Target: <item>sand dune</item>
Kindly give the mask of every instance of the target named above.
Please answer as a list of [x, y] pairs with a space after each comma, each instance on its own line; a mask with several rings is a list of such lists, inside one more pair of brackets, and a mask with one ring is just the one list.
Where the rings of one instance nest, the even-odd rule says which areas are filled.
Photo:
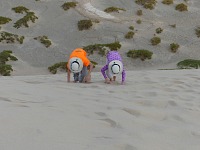
[[[188, 7], [188, 12], [179, 12], [175, 10], [175, 5], [184, 1], [176, 0], [172, 6], [165, 5], [159, 0], [154, 10], [148, 10], [136, 4], [134, 0], [74, 0], [79, 3], [76, 8], [65, 11], [60, 6], [66, 1], [44, 0], [0, 0], [0, 16], [8, 17], [13, 20], [7, 24], [1, 25], [0, 32], [5, 31], [25, 36], [24, 44], [12, 44], [0, 43], [0, 51], [7, 50], [12, 50], [18, 61], [8, 63], [13, 66], [13, 71], [10, 77], [0, 76], [1, 87], [0, 92], [0, 149], [5, 150], [120, 150], [200, 150], [200, 83], [199, 70], [157, 70], [176, 68], [176, 63], [187, 58], [200, 59], [199, 49], [200, 45], [199, 39], [195, 34], [194, 29], [200, 25], [200, 0], [191, 0], [184, 2]], [[120, 85], [120, 77], [111, 85], [105, 84], [99, 69], [105, 64], [105, 57], [100, 57], [97, 53], [89, 56], [90, 60], [99, 62], [92, 74], [92, 84], [67, 83], [67, 73], [60, 73], [56, 75], [51, 75], [46, 68], [60, 61], [66, 61], [71, 51], [76, 48], [98, 43], [109, 43], [119, 40], [122, 45], [119, 51], [122, 56], [127, 76], [125, 85]], [[35, 23], [30, 23], [29, 29], [24, 27], [17, 29], [13, 27], [14, 23], [25, 15], [15, 13], [12, 8], [20, 5], [24, 6], [34, 12], [38, 18]], [[126, 53], [131, 49], [147, 49], [153, 52], [153, 56], [151, 60], [142, 61], [138, 59], [127, 58]], [[94, 25], [90, 31], [78, 31], [77, 22], [82, 19], [96, 19], [101, 22]], [[152, 46], [149, 40], [153, 37], [158, 26], [164, 29], [160, 35], [162, 42], [157, 46]], [[52, 45], [47, 48], [33, 38], [45, 35], [52, 41]], [[106, 14], [103, 9], [113, 6], [126, 9], [125, 12]], [[135, 36], [130, 40], [123, 38], [132, 24], [135, 28]], [[174, 42], [178, 43], [180, 47], [176, 54], [169, 51], [169, 44]], [[143, 10], [143, 16], [135, 15], [138, 8]], [[136, 24], [137, 19], [142, 19], [142, 24]], [[171, 27], [171, 25], [176, 24], [176, 28]]]
[[127, 73], [128, 77], [126, 85], [120, 85], [118, 81], [112, 85], [105, 85], [100, 73], [92, 73], [93, 83], [89, 84], [69, 83], [66, 82], [66, 74], [55, 75], [21, 76], [9, 77], [1, 77], [0, 84], [5, 86], [0, 90], [1, 124], [1, 147], [6, 150], [23, 150], [27, 149], [34, 150], [36, 149], [41, 150], [83, 149], [110, 150], [145, 150], [154, 149], [175, 150], [179, 149], [186, 150], [199, 150], [200, 146], [200, 122], [199, 117], [200, 113], [199, 92], [199, 70], [165, 71], [131, 71]]

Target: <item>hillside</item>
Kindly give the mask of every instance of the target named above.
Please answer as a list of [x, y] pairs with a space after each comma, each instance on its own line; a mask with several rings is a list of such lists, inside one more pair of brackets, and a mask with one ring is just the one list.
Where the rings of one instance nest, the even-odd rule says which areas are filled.
[[[158, 0], [153, 9], [147, 9], [143, 7], [143, 5], [136, 4], [135, 0], [108, 0], [79, 0], [73, 1], [78, 5], [65, 11], [61, 6], [66, 2], [72, 2], [70, 1], [40, 0], [2, 0], [0, 3], [0, 13], [2, 17], [6, 17], [12, 20], [5, 24], [2, 23], [0, 32], [7, 32], [21, 36], [24, 36], [24, 40], [22, 44], [16, 43], [12, 43], [0, 42], [0, 51], [7, 50], [12, 50], [14, 54], [20, 61], [12, 62], [14, 70], [13, 75], [38, 74], [44, 74], [48, 73], [46, 68], [58, 62], [67, 61], [68, 56], [72, 50], [78, 47], [84, 47], [90, 45], [112, 43], [116, 41], [120, 42], [121, 46], [119, 50], [123, 57], [124, 63], [127, 70], [147, 69], [170, 68], [176, 68], [176, 63], [187, 58], [199, 59], [200, 55], [199, 50], [200, 44], [199, 39], [195, 33], [195, 29], [200, 26], [200, 21], [199, 17], [200, 13], [200, 1], [196, 0], [174, 0], [174, 3], [169, 5], [161, 3], [164, 0]], [[34, 22], [28, 21], [28, 27], [22, 26], [18, 28], [14, 27], [15, 23], [26, 15], [26, 12], [22, 13], [17, 13], [11, 9], [19, 6], [23, 6], [30, 10], [28, 12], [34, 12], [36, 17], [37, 17]], [[134, 49], [138, 50], [145, 49], [153, 52], [152, 59], [143, 61], [139, 59], [128, 58], [126, 54], [128, 51]], [[92, 20], [93, 24], [90, 29], [80, 31], [77, 26], [77, 25], [80, 20]], [[91, 60], [98, 62], [100, 67], [104, 64], [105, 58], [96, 53], [89, 56]], [[33, 39], [41, 36], [47, 36], [53, 45], [46, 47], [37, 40]], [[169, 47], [171, 43], [178, 43], [180, 46], [177, 52], [171, 52]], [[157, 45], [153, 46], [150, 41], [155, 36], [161, 37], [161, 43]], [[177, 4], [184, 3], [187, 7], [187, 11], [179, 11], [175, 9]], [[104, 10], [110, 7], [114, 7], [124, 9], [117, 12], [106, 13]], [[125, 36], [129, 31], [134, 31], [134, 37], [130, 39], [126, 39]], [[157, 28], [164, 30], [160, 33], [156, 33]], [[142, 15], [137, 14], [138, 9], [142, 11]], [[130, 25], [134, 27], [134, 30], [129, 29]], [[141, 19], [141, 24], [136, 23]]]

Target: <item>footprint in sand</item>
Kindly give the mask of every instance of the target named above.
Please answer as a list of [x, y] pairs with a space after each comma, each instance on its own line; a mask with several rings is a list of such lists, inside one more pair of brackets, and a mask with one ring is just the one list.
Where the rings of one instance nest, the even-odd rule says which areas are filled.
[[105, 119], [100, 119], [100, 120], [104, 121], [110, 125], [110, 127], [114, 127], [113, 128], [117, 126], [117, 123], [111, 119], [107, 118]]
[[96, 114], [102, 117], [108, 116], [104, 113], [102, 112], [101, 112], [95, 112]]
[[173, 101], [168, 101], [168, 104], [171, 106], [177, 106], [177, 103]]
[[122, 110], [134, 116], [139, 117], [141, 114], [139, 111], [127, 108], [123, 108]]

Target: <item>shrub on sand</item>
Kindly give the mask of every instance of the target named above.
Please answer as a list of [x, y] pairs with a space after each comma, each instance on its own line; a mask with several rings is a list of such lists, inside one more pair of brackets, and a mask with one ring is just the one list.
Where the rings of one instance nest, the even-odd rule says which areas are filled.
[[0, 42], [6, 41], [4, 42], [9, 43], [13, 43], [17, 42], [21, 44], [23, 43], [24, 37], [25, 36], [21, 36], [7, 32], [1, 32], [0, 35]]
[[143, 15], [143, 14], [142, 10], [137, 10], [137, 15], [139, 16]]
[[159, 34], [163, 31], [163, 29], [159, 27], [159, 28], [156, 29], [156, 33]]
[[157, 0], [135, 0], [135, 3], [139, 4], [137, 5], [142, 5], [144, 8], [152, 10], [153, 9], [154, 9], [155, 4], [156, 6]]
[[171, 51], [175, 53], [175, 51], [176, 53], [179, 47], [180, 47], [179, 44], [175, 43], [171, 43], [170, 46]]
[[23, 6], [20, 6], [12, 8], [13, 11], [15, 11], [15, 13], [22, 13], [23, 15], [24, 12], [27, 13], [29, 12], [29, 9]]
[[12, 51], [8, 50], [5, 50], [1, 52], [0, 55], [0, 74], [4, 76], [10, 76], [11, 71], [13, 71], [12, 66], [8, 64], [5, 63], [10, 60], [15, 61], [19, 60], [14, 56], [12, 55]]
[[195, 30], [195, 32], [198, 38], [200, 37], [200, 27], [197, 27]]
[[126, 39], [132, 39], [134, 35], [134, 32], [133, 31], [129, 31], [125, 36]]
[[162, 2], [163, 4], [167, 4], [168, 5], [173, 4], [173, 0], [163, 0]]
[[121, 44], [119, 42], [115, 42], [113, 43], [103, 44], [99, 44], [89, 45], [82, 48], [87, 51], [89, 55], [93, 54], [95, 50], [96, 52], [97, 50], [98, 54], [102, 55], [100, 56], [105, 56], [106, 52], [106, 47], [110, 49], [111, 50], [117, 50], [121, 48]]
[[81, 32], [83, 30], [87, 30], [91, 28], [93, 24], [91, 20], [81, 20], [79, 21], [78, 22], [78, 28]]
[[2, 25], [7, 23], [11, 21], [13, 21], [9, 18], [0, 16], [0, 25]]
[[127, 54], [127, 57], [135, 58], [139, 58], [143, 61], [146, 59], [151, 59], [151, 58], [153, 54], [151, 51], [142, 49], [140, 50], [129, 50]]
[[59, 68], [61, 71], [67, 71], [67, 67], [66, 66], [67, 62], [60, 62], [58, 63], [57, 63], [49, 67], [48, 66], [48, 70], [53, 74], [56, 74]]
[[43, 44], [44, 44], [46, 48], [50, 47], [52, 43], [51, 42], [48, 38], [47, 36], [38, 36], [40, 37], [36, 37], [33, 39], [38, 40]]
[[177, 62], [177, 67], [180, 69], [192, 69], [193, 68], [198, 69], [200, 66], [200, 60], [187, 59], [182, 61], [181, 60], [178, 64]]
[[34, 12], [28, 12], [24, 17], [20, 19], [16, 22], [15, 22], [13, 27], [17, 28], [17, 29], [23, 26], [25, 27], [29, 27], [28, 22], [30, 21], [34, 23], [35, 23], [35, 20], [38, 19], [37, 15], [36, 17]]
[[151, 40], [152, 45], [158, 45], [161, 41], [160, 37], [153, 37]]
[[65, 3], [61, 6], [65, 11], [71, 8], [75, 8], [77, 4], [77, 2], [67, 2]]
[[187, 7], [188, 6], [183, 3], [180, 4], [177, 4], [175, 9], [179, 11], [188, 11]]
[[109, 7], [104, 10], [104, 12], [110, 13], [115, 12], [119, 13], [119, 11], [125, 11], [125, 9], [121, 8], [113, 7]]

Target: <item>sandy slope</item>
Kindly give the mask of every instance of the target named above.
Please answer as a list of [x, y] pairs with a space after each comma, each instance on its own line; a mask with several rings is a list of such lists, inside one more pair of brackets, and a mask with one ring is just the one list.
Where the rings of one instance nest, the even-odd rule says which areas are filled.
[[105, 85], [100, 73], [92, 73], [93, 83], [89, 84], [69, 83], [66, 82], [66, 74], [46, 76], [27, 76], [1, 77], [0, 84], [4, 86], [0, 89], [0, 118], [1, 122], [0, 127], [0, 145], [2, 149], [7, 150], [56, 150], [70, 149], [87, 150], [147, 150], [151, 149], [156, 150], [200, 150], [200, 122], [199, 81], [199, 70], [184, 70], [180, 71], [174, 70], [165, 71], [137, 71], [127, 72], [128, 76], [126, 85], [120, 85], [116, 83], [113, 85]]
[[[129, 1], [119, 0], [100, 0], [76, 0], [78, 3], [77, 7], [68, 11], [64, 11], [61, 6], [65, 1], [43, 0], [39, 1], [29, 0], [2, 0], [0, 3], [0, 10], [1, 16], [10, 17], [13, 21], [5, 25], [2, 25], [1, 31], [6, 31], [25, 36], [26, 39], [22, 45], [18, 44], [6, 44], [0, 43], [1, 48], [0, 50], [9, 49], [13, 51], [17, 57], [32, 68], [42, 67], [45, 68], [55, 63], [62, 61], [66, 61], [70, 52], [77, 47], [81, 47], [98, 43], [110, 43], [118, 40], [122, 45], [121, 49], [119, 50], [123, 57], [125, 66], [129, 70], [167, 68], [175, 68], [178, 61], [188, 58], [198, 59], [200, 56], [199, 51], [200, 43], [193, 30], [198, 26], [200, 21], [199, 18], [200, 12], [199, 8], [200, 4], [199, 0], [190, 0], [186, 3], [188, 7], [188, 12], [179, 12], [175, 10], [175, 5], [182, 2], [182, 0], [176, 0], [173, 5], [168, 6], [161, 3], [161, 0], [159, 0], [154, 10], [148, 10], [143, 8], [135, 3], [134, 0]], [[24, 16], [23, 14], [17, 14], [11, 10], [14, 6], [15, 7], [20, 5], [25, 6], [35, 13], [39, 18], [34, 24], [30, 24], [29, 28], [14, 29], [13, 25], [17, 20]], [[152, 51], [154, 54], [151, 60], [144, 61], [131, 59], [126, 57], [126, 52], [131, 49], [146, 49]], [[77, 22], [83, 19], [97, 19], [101, 22], [94, 25], [91, 30], [85, 31], [78, 31], [77, 26]], [[151, 46], [150, 39], [155, 35], [155, 29], [159, 27], [163, 28], [165, 30], [157, 36], [160, 36], [162, 41], [160, 45], [156, 46]], [[33, 38], [42, 35], [47, 35], [53, 44], [50, 48], [46, 48]], [[125, 12], [106, 14], [103, 9], [113, 6], [126, 9]], [[128, 27], [132, 25], [135, 27], [135, 34], [134, 39], [128, 40], [123, 37], [129, 31]], [[100, 66], [104, 64], [106, 58], [97, 55], [90, 55], [90, 59], [98, 62]], [[174, 42], [178, 43], [180, 46], [179, 51], [175, 54], [170, 52], [169, 45]], [[139, 9], [143, 9], [143, 16], [137, 16], [135, 12]], [[142, 24], [136, 24], [137, 19], [142, 19]], [[176, 28], [169, 27], [172, 24], [176, 24]], [[19, 73], [22, 68], [17, 68], [16, 64], [16, 69]], [[24, 68], [29, 73], [29, 68], [28, 66]], [[33, 74], [31, 70], [29, 74]]]

